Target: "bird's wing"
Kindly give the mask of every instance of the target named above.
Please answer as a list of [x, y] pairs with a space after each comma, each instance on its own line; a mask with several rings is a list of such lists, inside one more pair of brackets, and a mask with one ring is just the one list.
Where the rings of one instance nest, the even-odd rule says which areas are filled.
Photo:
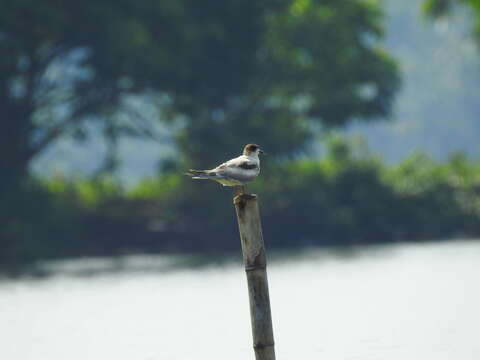
[[238, 168], [246, 170], [250, 169], [254, 169], [258, 167], [258, 164], [254, 161], [253, 161], [249, 158], [243, 155], [240, 156], [232, 159], [216, 167], [214, 170], [218, 170], [231, 168], [233, 169]]
[[234, 179], [248, 177], [252, 176], [254, 174], [247, 174], [249, 173], [248, 169], [253, 171], [258, 170], [258, 164], [247, 157], [243, 155], [236, 158], [230, 160], [218, 166], [217, 168], [213, 169], [218, 175], [225, 177]]

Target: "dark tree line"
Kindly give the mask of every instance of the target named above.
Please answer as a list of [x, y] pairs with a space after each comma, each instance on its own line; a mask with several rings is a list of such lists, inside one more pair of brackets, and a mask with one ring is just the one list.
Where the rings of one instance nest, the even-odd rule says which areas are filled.
[[[81, 140], [85, 137], [87, 124], [96, 122], [113, 147], [120, 136], [156, 137], [154, 123], [159, 122], [175, 125], [174, 141], [180, 154], [174, 166], [183, 167], [193, 163], [202, 168], [218, 161], [220, 152], [226, 156], [236, 154], [245, 142], [258, 142], [278, 159], [303, 151], [320, 128], [344, 125], [353, 119], [374, 120], [386, 118], [399, 85], [399, 74], [396, 63], [381, 47], [383, 14], [378, 4], [357, 0], [234, 0], [218, 1], [98, 0], [72, 1], [0, 0], [0, 106], [1, 120], [0, 143], [0, 239], [3, 258], [15, 259], [20, 248], [25, 259], [38, 257], [49, 246], [34, 241], [38, 238], [55, 238], [55, 226], [60, 225], [71, 231], [84, 225], [68, 215], [78, 209], [61, 207], [57, 198], [53, 204], [27, 171], [32, 160], [62, 136], [71, 136]], [[143, 104], [156, 108], [155, 116], [146, 113]], [[71, 245], [60, 243], [57, 248]]]

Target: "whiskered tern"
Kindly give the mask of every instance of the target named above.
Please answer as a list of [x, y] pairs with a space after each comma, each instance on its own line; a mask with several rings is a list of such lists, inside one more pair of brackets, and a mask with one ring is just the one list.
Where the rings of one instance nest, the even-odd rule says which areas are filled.
[[190, 169], [186, 174], [193, 179], [204, 179], [216, 181], [224, 186], [242, 186], [242, 194], [245, 190], [244, 185], [254, 180], [260, 174], [260, 165], [259, 154], [264, 154], [263, 150], [256, 144], [247, 144], [244, 148], [242, 155], [227, 161], [210, 170], [196, 170]]

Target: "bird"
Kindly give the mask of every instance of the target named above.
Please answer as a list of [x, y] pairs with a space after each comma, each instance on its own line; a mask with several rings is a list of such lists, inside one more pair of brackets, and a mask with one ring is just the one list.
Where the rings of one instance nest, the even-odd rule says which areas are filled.
[[216, 181], [224, 186], [235, 186], [240, 187], [240, 194], [245, 192], [245, 184], [246, 184], [254, 180], [260, 173], [260, 165], [259, 154], [266, 154], [259, 145], [250, 143], [244, 146], [243, 154], [227, 161], [210, 170], [199, 170], [189, 169], [186, 175], [190, 176], [193, 179], [204, 179]]

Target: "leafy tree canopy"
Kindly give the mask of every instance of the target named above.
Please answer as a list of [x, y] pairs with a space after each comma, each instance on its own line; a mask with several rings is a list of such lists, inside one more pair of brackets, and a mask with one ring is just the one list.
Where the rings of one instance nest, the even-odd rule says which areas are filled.
[[447, 15], [451, 13], [457, 5], [462, 5], [466, 6], [472, 10], [472, 14], [474, 19], [474, 28], [473, 32], [478, 42], [480, 42], [480, 0], [427, 0], [424, 4], [424, 9], [427, 14], [435, 18], [439, 18]]
[[272, 152], [279, 154], [302, 148], [311, 136], [315, 124], [330, 126], [341, 125], [355, 118], [372, 119], [387, 116], [399, 82], [396, 64], [380, 47], [382, 14], [376, 1], [358, 0], [266, 0], [252, 1], [234, 0], [216, 1], [98, 0], [72, 1], [0, 0], [0, 106], [2, 117], [0, 173], [5, 174], [3, 181], [18, 179], [25, 174], [30, 160], [65, 132], [82, 136], [82, 127], [86, 120], [100, 121], [105, 126], [107, 136], [114, 138], [120, 134], [152, 135], [142, 116], [142, 106], [133, 100], [139, 95], [159, 106], [162, 120], [182, 124], [176, 141], [185, 160], [206, 163], [218, 158], [217, 151], [236, 153], [246, 140], [259, 142]]

